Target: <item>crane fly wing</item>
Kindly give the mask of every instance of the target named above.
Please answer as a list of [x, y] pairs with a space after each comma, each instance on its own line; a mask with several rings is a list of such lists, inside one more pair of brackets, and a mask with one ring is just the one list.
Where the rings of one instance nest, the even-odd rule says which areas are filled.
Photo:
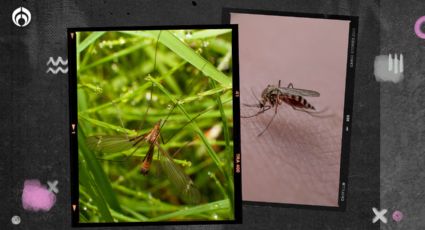
[[86, 138], [86, 143], [89, 149], [95, 152], [110, 153], [115, 153], [124, 151], [134, 147], [134, 143], [127, 136], [123, 135], [93, 135], [95, 136], [90, 136]]
[[284, 94], [289, 94], [301, 96], [318, 97], [320, 96], [320, 93], [312, 90], [301, 89], [295, 88], [290, 88], [282, 87], [278, 89]]
[[191, 204], [196, 204], [200, 202], [200, 192], [195, 186], [192, 180], [185, 174], [181, 168], [174, 163], [172, 159], [164, 149], [160, 145], [156, 145], [161, 152], [160, 161], [162, 168], [167, 175], [170, 181], [176, 188], [180, 194], [181, 199], [184, 201]]

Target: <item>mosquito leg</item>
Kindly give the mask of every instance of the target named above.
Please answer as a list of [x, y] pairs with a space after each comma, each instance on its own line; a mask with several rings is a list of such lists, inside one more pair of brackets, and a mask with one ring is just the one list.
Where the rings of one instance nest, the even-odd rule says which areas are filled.
[[287, 87], [288, 88], [293, 88], [293, 84], [291, 83], [289, 83]]
[[261, 109], [263, 110], [261, 110], [255, 114], [254, 115], [246, 116], [241, 116], [241, 118], [249, 118], [257, 116], [262, 113], [263, 113], [268, 110], [271, 109], [271, 106], [266, 106]]
[[175, 134], [171, 135], [171, 137], [167, 139], [167, 143], [172, 139], [184, 128], [199, 117], [203, 115], [208, 111], [212, 110], [215, 106], [210, 106], [210, 107], [206, 109], [197, 115], [191, 118], [191, 120], [183, 125]]
[[164, 121], [161, 126], [160, 129], [160, 131], [165, 124], [168, 119], [172, 113], [174, 109], [175, 109], [177, 104], [174, 104], [171, 109]]
[[189, 146], [194, 144], [195, 142], [196, 141], [192, 141], [185, 144], [185, 145], [181, 147], [174, 153], [173, 153], [172, 157], [174, 158], [181, 150]]
[[277, 111], [278, 107], [280, 104], [279, 97], [279, 93], [277, 96], [277, 101], [276, 99], [277, 102], [275, 108], [275, 114], [277, 114]]
[[[166, 139], [168, 141], [164, 142], [164, 140], [161, 135], [161, 138], [163, 143], [167, 143], [176, 135], [185, 127], [191, 123], [197, 118], [203, 114], [202, 111], [201, 113], [192, 118], [189, 119], [189, 122], [188, 122], [181, 127], [177, 132], [171, 135], [171, 137]], [[181, 95], [177, 101], [177, 103], [174, 103], [171, 109], [161, 126], [160, 129], [161, 130], [170, 116], [174, 110], [178, 105], [178, 102], [182, 99], [184, 94], [182, 95]], [[190, 87], [195, 83], [195, 79], [197, 78], [192, 78], [192, 79], [188, 85], [188, 88], [192, 88]], [[208, 62], [206, 62], [202, 68], [204, 68], [207, 63]], [[206, 109], [207, 112], [210, 109]]]
[[278, 85], [279, 89], [281, 86], [281, 80], [279, 80]]
[[262, 132], [258, 134], [258, 137], [262, 135], [269, 127], [274, 119], [277, 113], [277, 109], [278, 105], [276, 105], [276, 109], [274, 115], [273, 116], [268, 123], [266, 127]]
[[[257, 135], [260, 136], [268, 129], [275, 117], [277, 113], [279, 105], [281, 104], [279, 100], [280, 95], [279, 92], [276, 96], [276, 99], [275, 112], [273, 116], [269, 122], [264, 130], [259, 134]], [[280, 85], [280, 79], [279, 81], [279, 87]]]
[[133, 156], [134, 154], [139, 148], [135, 148], [130, 154], [126, 156], [122, 159], [118, 160], [107, 159], [101, 158], [96, 156], [96, 159], [104, 161], [115, 162], [126, 162], [129, 158]]
[[146, 121], [147, 116], [146, 115], [147, 113], [148, 115], [149, 110], [151, 106], [152, 96], [153, 98], [153, 91], [154, 85], [152, 82], [149, 92], [149, 100], [145, 113], [144, 113], [145, 115], [138, 129], [138, 130], [142, 129]]
[[[157, 39], [155, 46], [154, 63], [152, 74], [154, 74], [154, 71], [156, 71], [157, 59], [157, 55], [159, 39], [161, 35], [162, 31], [161, 29], [158, 34]], [[149, 110], [150, 109], [152, 100], [153, 94], [154, 83], [152, 82], [149, 93], [149, 100], [148, 105], [144, 114], [148, 114]], [[144, 116], [144, 118], [139, 128], [139, 130], [143, 127], [145, 122], [146, 122], [146, 117], [148, 116]]]
[[[121, 116], [121, 111], [118, 107], [114, 101], [112, 101], [111, 104], [115, 107], [117, 111], [117, 115], [120, 122], [122, 128], [124, 128], [124, 124]], [[126, 137], [129, 141], [130, 139], [127, 132], [125, 132]]]
[[260, 104], [243, 104], [244, 106], [251, 107], [255, 107], [259, 108], [260, 106]]

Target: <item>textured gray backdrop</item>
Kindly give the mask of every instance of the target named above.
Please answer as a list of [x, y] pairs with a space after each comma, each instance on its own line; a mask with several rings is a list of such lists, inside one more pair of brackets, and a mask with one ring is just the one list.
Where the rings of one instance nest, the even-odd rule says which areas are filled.
[[[404, 220], [396, 224], [390, 220], [388, 224], [381, 224], [381, 229], [425, 229], [425, 117], [425, 40], [420, 39], [414, 34], [413, 26], [418, 18], [425, 15], [425, 2], [420, 0], [404, 2], [400, 4], [390, 4], [394, 1], [383, 0], [379, 11], [381, 38], [380, 54], [397, 53], [403, 53], [404, 59], [404, 80], [396, 84], [392, 83], [380, 83], [380, 109], [381, 163], [380, 167], [381, 185], [381, 208], [388, 208], [389, 218], [395, 210], [400, 210], [404, 215]], [[425, 32], [425, 24], [421, 28]]]
[[[349, 174], [347, 210], [342, 212], [289, 208], [243, 206], [243, 225], [189, 226], [149, 226], [142, 229], [347, 229], [378, 229], [380, 224], [372, 224], [372, 207], [388, 209], [389, 224], [381, 224], [382, 229], [417, 229], [425, 227], [425, 221], [419, 218], [425, 216], [423, 185], [425, 181], [423, 148], [425, 136], [425, 128], [423, 119], [425, 94], [424, 65], [425, 41], [414, 36], [413, 27], [415, 20], [425, 12], [425, 4], [418, 0], [412, 0], [400, 2], [387, 0], [375, 1], [321, 0], [316, 1], [298, 0], [273, 1], [251, 0], [226, 1], [222, 0], [206, 1], [167, 0], [101, 1], [53, 1], [31, 0], [17, 1], [7, 0], [1, 2], [0, 13], [0, 140], [0, 194], [1, 198], [0, 219], [1, 229], [69, 229], [71, 220], [68, 115], [68, 80], [65, 74], [46, 74], [48, 57], [67, 56], [66, 27], [136, 26], [194, 24], [221, 24], [221, 8], [226, 7], [359, 16], [359, 29]], [[56, 204], [48, 213], [33, 213], [23, 210], [21, 202], [23, 183], [27, 179], [38, 179], [43, 183], [57, 179], [59, 191]], [[373, 62], [375, 55], [402, 52], [405, 56], [405, 79], [400, 83], [377, 83], [373, 75]], [[11, 22], [11, 12], [21, 5], [32, 11], [32, 21], [26, 28], [19, 28]], [[405, 219], [399, 223], [392, 221], [389, 216], [396, 208], [405, 214]], [[10, 221], [13, 215], [21, 216], [22, 222], [14, 227]]]

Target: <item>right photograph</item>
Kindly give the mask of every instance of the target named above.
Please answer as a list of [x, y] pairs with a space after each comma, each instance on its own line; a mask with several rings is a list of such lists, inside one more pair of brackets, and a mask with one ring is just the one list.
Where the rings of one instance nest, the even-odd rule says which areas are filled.
[[250, 204], [276, 204], [312, 206], [344, 210], [346, 198], [350, 129], [354, 75], [357, 23], [357, 17], [315, 15], [230, 9], [225, 9], [223, 14], [225, 22], [238, 25], [239, 34], [240, 101], [241, 129], [241, 148], [243, 156], [242, 184], [243, 192], [243, 200]]

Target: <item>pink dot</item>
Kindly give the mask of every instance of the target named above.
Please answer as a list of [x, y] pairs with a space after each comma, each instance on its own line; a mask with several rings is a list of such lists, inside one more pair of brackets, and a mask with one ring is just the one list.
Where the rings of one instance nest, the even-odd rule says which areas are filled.
[[403, 219], [403, 213], [400, 211], [397, 210], [393, 212], [392, 217], [394, 221], [399, 222]]

